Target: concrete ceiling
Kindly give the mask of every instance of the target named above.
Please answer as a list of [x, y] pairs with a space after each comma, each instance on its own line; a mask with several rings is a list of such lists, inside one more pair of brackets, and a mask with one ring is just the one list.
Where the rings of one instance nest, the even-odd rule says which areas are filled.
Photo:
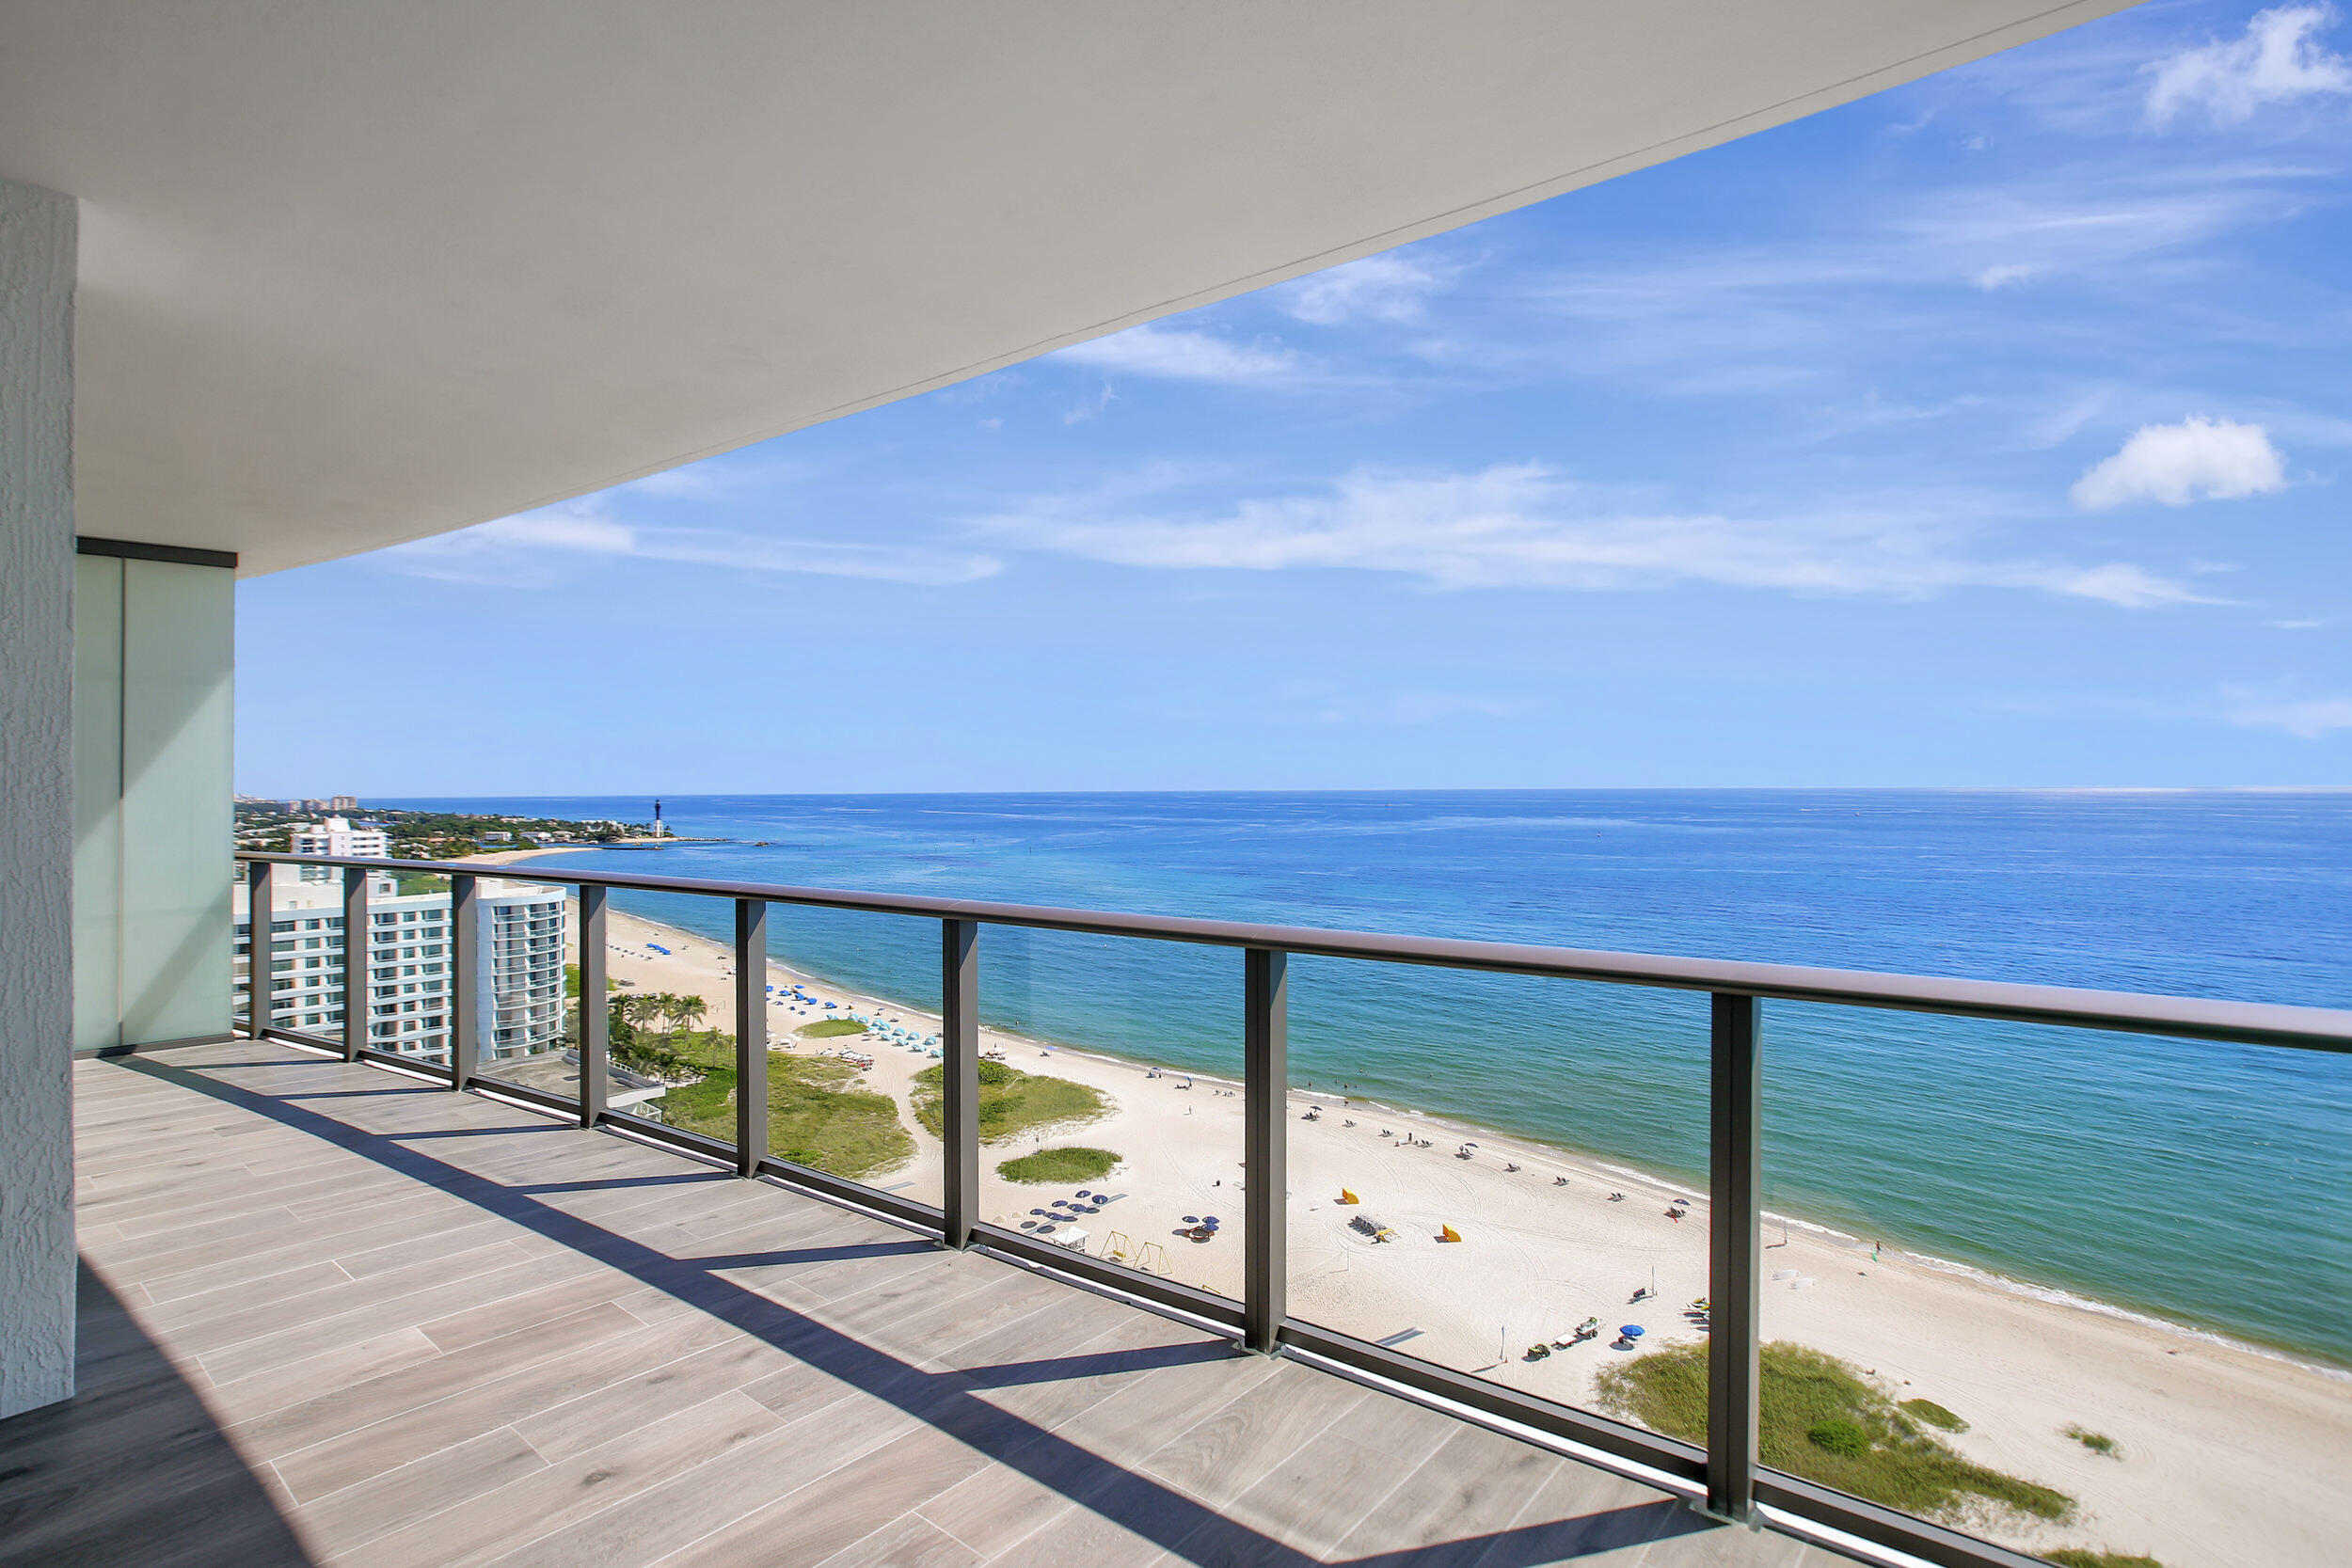
[[2125, 0], [1194, 0], [1183, 3], [722, 0], [8, 0], [0, 6], [0, 174], [81, 198], [76, 508], [82, 533], [240, 551], [248, 573], [309, 563], [506, 515], [963, 378], [1072, 342], [1345, 261], [1748, 133], [2119, 9]]

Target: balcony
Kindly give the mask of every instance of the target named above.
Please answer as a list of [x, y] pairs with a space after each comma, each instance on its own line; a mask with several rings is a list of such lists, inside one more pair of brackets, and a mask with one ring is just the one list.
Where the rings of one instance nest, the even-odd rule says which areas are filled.
[[[1799, 1263], [1841, 1273], [1856, 1259], [1761, 1235], [1762, 1030], [1768, 1010], [1803, 1034], [1808, 1013], [1888, 1010], [2025, 1026], [2340, 1053], [2352, 1046], [2352, 1015], [2310, 1008], [1109, 913], [576, 870], [551, 862], [523, 879], [578, 889], [580, 995], [605, 995], [612, 895], [636, 891], [714, 900], [735, 925], [727, 974], [696, 1004], [713, 1026], [691, 1057], [612, 1010], [586, 1008], [559, 1050], [509, 1055], [474, 967], [459, 965], [450, 1052], [428, 1062], [311, 1030], [264, 1027], [265, 1039], [499, 1100], [850, 1209], [923, 1240], [1118, 1297], [1264, 1355], [1299, 1360], [1455, 1422], [1481, 1423], [1692, 1505], [1696, 1517], [1758, 1524], [1809, 1544], [1903, 1560], [2018, 1567], [2127, 1515], [2099, 1474], [2074, 1477], [2090, 1501], [1965, 1460], [1901, 1421], [1888, 1359], [1916, 1370], [1902, 1314], [1961, 1312], [1974, 1410], [1996, 1443], [2035, 1440], [2037, 1402], [2019, 1398], [2010, 1344], [2048, 1344], [2057, 1401], [2120, 1410], [2142, 1400], [2149, 1343], [1925, 1287], [1893, 1316], [1791, 1318], [1785, 1293], [1817, 1283]], [[1300, 1092], [1287, 1068], [1294, 958], [1311, 1007], [1328, 1008], [1343, 981], [1331, 965], [1422, 975], [1434, 995], [1479, 977], [1527, 987], [1564, 1021], [1598, 1006], [1684, 1077], [1712, 1132], [1695, 1198], [1667, 1197], [1667, 1225], [1637, 1204], [1601, 1215], [1645, 1180], [1623, 1168], [1598, 1182], [1530, 1148], [1433, 1150], [1425, 1131], [1395, 1134], [1375, 1102]], [[1182, 995], [1241, 1046], [1237, 1079], [1195, 1083], [1130, 1063], [1120, 1096], [1158, 1095], [1166, 1138], [1104, 1154], [1120, 1190], [1056, 1197], [983, 1148], [984, 1086], [1023, 1080], [979, 1024], [983, 953], [1007, 955], [1015, 985], [1041, 932], [1084, 942], [1087, 964], [1143, 979], [1139, 999]], [[816, 1013], [814, 999], [787, 1000], [768, 963], [770, 917], [811, 909], [868, 921], [914, 964], [896, 984], [942, 998], [936, 1022], [822, 1013], [832, 1038], [846, 1017], [867, 1043], [830, 1064], [769, 1037], [771, 1020]], [[2344, 1423], [2323, 1373], [2278, 1367], [2233, 1387], [2277, 1416], [2277, 1431], [2176, 1495], [2184, 1529], [2208, 1543], [2265, 1478], [2338, 1446]], [[1791, 1354], [1883, 1392], [1854, 1396], [1853, 1415], [1886, 1425], [1889, 1441], [2008, 1511], [1985, 1513], [1823, 1465], [1784, 1434], [1802, 1393]], [[1402, 1237], [1332, 1193], [1355, 1175], [1385, 1216], [1398, 1190], [1390, 1144], [1459, 1173], [1443, 1182], [1484, 1226], [1486, 1249], [1425, 1245], [1466, 1239], [1422, 1213], [1419, 1236]], [[922, 1124], [871, 1159], [836, 1164], [847, 1146], [793, 1120], [830, 1087]], [[266, 909], [293, 857], [246, 855], [253, 907]], [[1638, 1321], [1604, 1348], [1593, 1316], [1569, 1338], [1567, 1319], [1594, 1307]], [[342, 861], [347, 895], [363, 906], [378, 863]], [[1628, 1390], [1681, 1377], [1682, 1414]], [[404, 862], [400, 868], [448, 875], [463, 904], [476, 877], [463, 866]], [[1164, 958], [1217, 954], [1171, 992]], [[1619, 1274], [1629, 1255], [1648, 1267], [1629, 1306]], [[2163, 1442], [2159, 1430], [2131, 1427], [2126, 1443]], [[933, 1085], [927, 1113], [911, 1074]]]
[[1651, 1564], [1828, 1564], [1836, 1559], [1781, 1537], [1716, 1526], [1662, 1491], [1291, 1359], [1245, 1354], [1227, 1333], [992, 1256], [949, 1250], [890, 1221], [498, 1100], [278, 1043], [244, 1041], [76, 1065], [82, 1277], [80, 1394], [0, 1426], [0, 1505], [14, 1561], [671, 1563], [1351, 1563], [1502, 1568], [1582, 1559]]

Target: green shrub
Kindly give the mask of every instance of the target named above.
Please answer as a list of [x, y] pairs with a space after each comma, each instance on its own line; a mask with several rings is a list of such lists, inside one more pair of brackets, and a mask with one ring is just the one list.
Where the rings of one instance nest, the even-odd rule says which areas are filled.
[[[1854, 1368], [1825, 1354], [1794, 1343], [1777, 1342], [1760, 1347], [1759, 1454], [1763, 1464], [1919, 1516], [1955, 1521], [1977, 1497], [2044, 1520], [2064, 1520], [2073, 1512], [2073, 1499], [2060, 1492], [1971, 1463], [1930, 1435]], [[1596, 1380], [1599, 1406], [1670, 1435], [1704, 1444], [1707, 1425], [1707, 1343], [1671, 1346], [1611, 1364]], [[1865, 1440], [1855, 1451], [1843, 1451], [1815, 1439], [1815, 1432], [1839, 1424], [1852, 1426]]]
[[2057, 1549], [2044, 1554], [2043, 1560], [2063, 1568], [2165, 1568], [2158, 1560], [2147, 1556], [2069, 1547]]
[[[858, 1070], [838, 1059], [769, 1054], [769, 1150], [778, 1158], [847, 1178], [861, 1180], [903, 1164], [914, 1154], [914, 1142], [898, 1121], [897, 1102], [888, 1095], [854, 1087]], [[713, 1031], [684, 1038], [679, 1057], [703, 1070], [698, 1082], [671, 1088], [661, 1101], [663, 1119], [670, 1125], [730, 1141], [735, 1137], [737, 1075], [733, 1066], [733, 1037]]]
[[1015, 1183], [1064, 1185], [1097, 1180], [1108, 1174], [1120, 1159], [1114, 1151], [1083, 1146], [1064, 1146], [1045, 1148], [1001, 1163], [996, 1168], [1001, 1177]]
[[2120, 1451], [2114, 1439], [2106, 1435], [2086, 1430], [2077, 1425], [2069, 1425], [2064, 1433], [2094, 1452], [2112, 1457], [2120, 1457]]
[[1805, 1432], [1806, 1439], [1816, 1447], [1834, 1454], [1850, 1457], [1863, 1455], [1870, 1447], [1869, 1434], [1854, 1421], [1840, 1418], [1833, 1418], [1812, 1424]]
[[[1026, 1073], [1001, 1063], [982, 1061], [978, 1065], [979, 1098], [977, 1115], [982, 1143], [1001, 1143], [1020, 1135], [1097, 1120], [1112, 1109], [1109, 1100], [1097, 1089], [1067, 1080]], [[912, 1105], [919, 1123], [935, 1135], [941, 1135], [944, 1124], [941, 1104], [944, 1064], [935, 1064], [914, 1076]]]
[[1969, 1430], [1969, 1423], [1949, 1410], [1931, 1401], [1922, 1398], [1915, 1398], [1899, 1402], [1898, 1408], [1917, 1420], [1947, 1432], [1963, 1433]]
[[796, 1032], [800, 1037], [819, 1038], [865, 1033], [865, 1026], [842, 1018], [827, 1018], [801, 1026]]

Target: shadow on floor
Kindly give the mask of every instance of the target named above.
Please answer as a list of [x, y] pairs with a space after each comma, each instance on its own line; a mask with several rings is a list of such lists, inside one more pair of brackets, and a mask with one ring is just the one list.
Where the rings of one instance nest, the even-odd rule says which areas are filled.
[[[584, 1254], [716, 1317], [921, 1421], [1190, 1562], [1228, 1568], [1309, 1568], [1320, 1560], [1178, 1490], [1122, 1466], [975, 1397], [993, 1383], [1032, 1382], [1151, 1370], [1175, 1361], [1236, 1356], [1235, 1347], [1217, 1342], [1049, 1358], [995, 1370], [927, 1372], [723, 1275], [718, 1270], [796, 1260], [929, 1251], [937, 1243], [914, 1239], [795, 1252], [675, 1258], [542, 1201], [537, 1194], [579, 1190], [592, 1183], [504, 1184], [438, 1156], [431, 1140], [575, 1132], [559, 1122], [530, 1120], [491, 1128], [372, 1132], [295, 1101], [331, 1097], [302, 1089], [258, 1089], [210, 1076], [211, 1067], [134, 1057], [119, 1065], [295, 1128]], [[1717, 1527], [1670, 1499], [1358, 1558], [1357, 1568], [1532, 1568]], [[223, 1555], [214, 1560], [273, 1563], [280, 1559]], [[449, 1098], [449, 1090], [421, 1085], [410, 1092]]]
[[0, 1421], [0, 1565], [109, 1565], [271, 1568], [311, 1562], [262, 1484], [243, 1462], [202, 1402], [103, 1280], [85, 1262], [78, 1273], [76, 1395], [71, 1400]]

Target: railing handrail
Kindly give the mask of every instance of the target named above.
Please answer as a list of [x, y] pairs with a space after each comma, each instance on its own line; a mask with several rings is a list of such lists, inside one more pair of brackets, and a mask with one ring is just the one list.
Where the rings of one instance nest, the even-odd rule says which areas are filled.
[[1384, 962], [1424, 965], [2053, 1025], [2352, 1053], [2352, 1010], [1919, 975], [1119, 912], [740, 881], [528, 866], [238, 851], [238, 860], [384, 871], [474, 877], [700, 895]]

